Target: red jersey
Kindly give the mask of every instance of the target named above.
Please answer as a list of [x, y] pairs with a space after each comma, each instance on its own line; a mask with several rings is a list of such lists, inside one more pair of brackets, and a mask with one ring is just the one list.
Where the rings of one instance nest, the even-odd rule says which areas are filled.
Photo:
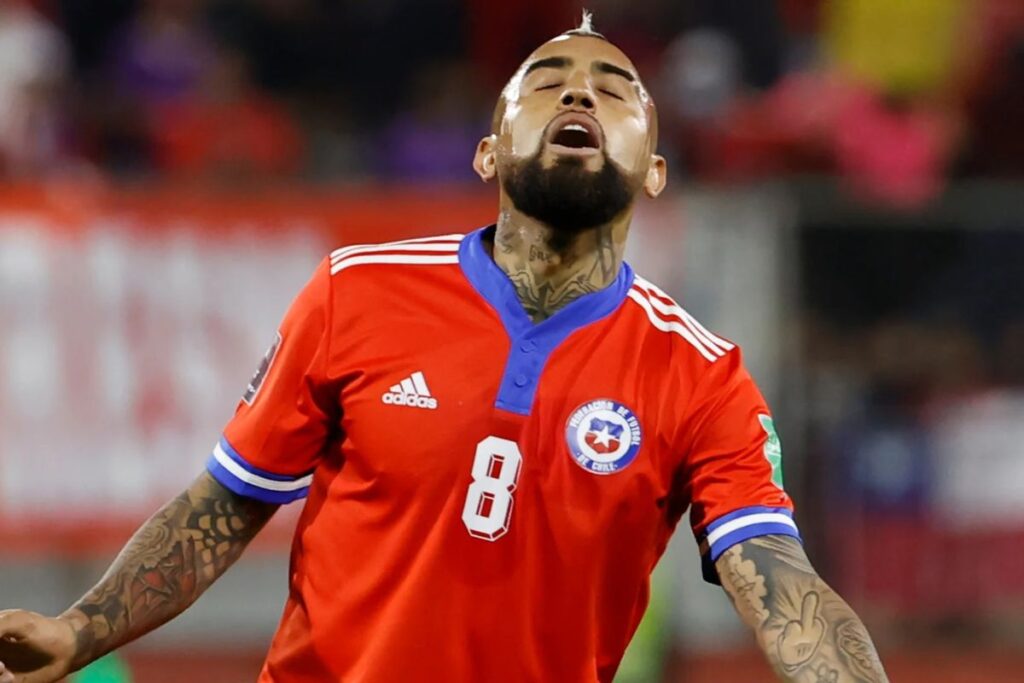
[[261, 683], [528, 682], [609, 683], [648, 603], [648, 578], [685, 509], [702, 544], [707, 578], [714, 580], [713, 561], [732, 544], [767, 533], [797, 536], [789, 498], [776, 483], [779, 452], [768, 409], [731, 343], [709, 332], [660, 290], [623, 265], [614, 283], [600, 291], [582, 296], [537, 325], [528, 318], [507, 275], [494, 263], [481, 232], [341, 249], [324, 262], [288, 311], [274, 344], [208, 463], [209, 470], [223, 485], [240, 494], [280, 504], [308, 495], [292, 549], [289, 599], [260, 678]]

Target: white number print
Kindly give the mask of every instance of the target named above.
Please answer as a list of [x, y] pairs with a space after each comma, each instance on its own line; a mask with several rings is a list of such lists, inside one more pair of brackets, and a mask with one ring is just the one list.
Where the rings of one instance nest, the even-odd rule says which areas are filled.
[[508, 532], [513, 505], [513, 495], [520, 472], [522, 457], [516, 442], [491, 435], [477, 444], [472, 469], [472, 483], [469, 487], [462, 515], [463, 522], [471, 536], [494, 542]]

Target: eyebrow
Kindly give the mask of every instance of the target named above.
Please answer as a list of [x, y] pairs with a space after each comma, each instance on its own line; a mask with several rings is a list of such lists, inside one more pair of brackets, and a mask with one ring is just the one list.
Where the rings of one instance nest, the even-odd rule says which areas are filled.
[[621, 76], [631, 83], [636, 83], [636, 77], [629, 71], [613, 64], [601, 61], [599, 61], [594, 64], [594, 69], [599, 72]]
[[[563, 69], [573, 66], [574, 62], [571, 58], [563, 56], [554, 56], [537, 60], [531, 63], [524, 72], [523, 77], [539, 69], [546, 68]], [[631, 83], [637, 83], [637, 78], [633, 73], [623, 68], [604, 61], [597, 61], [592, 64], [592, 69], [597, 72], [620, 76]]]
[[573, 66], [572, 58], [555, 56], [541, 59], [535, 61], [528, 66], [524, 73], [524, 77], [537, 69], [546, 68], [554, 68], [559, 69]]

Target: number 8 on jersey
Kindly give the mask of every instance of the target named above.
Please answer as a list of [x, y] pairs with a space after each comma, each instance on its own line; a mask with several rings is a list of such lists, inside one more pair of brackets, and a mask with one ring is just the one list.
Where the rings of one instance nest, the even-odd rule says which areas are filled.
[[472, 467], [472, 482], [469, 487], [463, 511], [462, 518], [467, 530], [473, 537], [494, 541], [507, 533], [510, 523], [513, 501], [512, 493], [515, 489], [521, 468], [522, 457], [516, 442], [490, 435], [478, 443]]

